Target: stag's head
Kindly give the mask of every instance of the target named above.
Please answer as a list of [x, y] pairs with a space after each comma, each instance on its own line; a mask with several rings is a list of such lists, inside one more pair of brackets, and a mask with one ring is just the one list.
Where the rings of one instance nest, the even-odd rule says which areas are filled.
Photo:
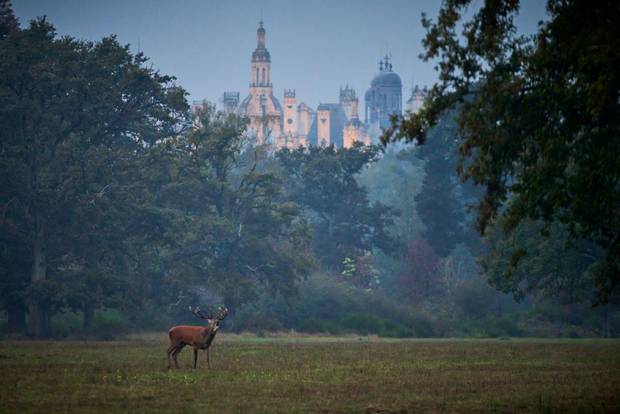
[[208, 327], [212, 333], [216, 333], [219, 328], [219, 323], [229, 314], [229, 310], [225, 307], [219, 307], [217, 315], [214, 317], [210, 314], [206, 315], [202, 314], [198, 306], [192, 310], [190, 306], [190, 309], [195, 316], [199, 318], [207, 320]]

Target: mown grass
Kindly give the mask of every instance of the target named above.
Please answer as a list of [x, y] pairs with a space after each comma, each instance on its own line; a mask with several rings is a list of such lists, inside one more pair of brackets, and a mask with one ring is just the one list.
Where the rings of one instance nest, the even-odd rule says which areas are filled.
[[383, 412], [515, 412], [620, 412], [620, 341], [613, 340], [387, 340], [372, 338], [337, 338], [299, 337], [267, 338], [227, 335], [218, 336], [212, 350], [212, 369], [208, 370], [202, 354], [197, 371], [190, 369], [191, 351], [185, 349], [179, 357], [182, 369], [167, 371], [165, 356], [165, 335], [152, 335], [116, 342], [0, 342], [0, 412], [74, 413], [208, 413]]

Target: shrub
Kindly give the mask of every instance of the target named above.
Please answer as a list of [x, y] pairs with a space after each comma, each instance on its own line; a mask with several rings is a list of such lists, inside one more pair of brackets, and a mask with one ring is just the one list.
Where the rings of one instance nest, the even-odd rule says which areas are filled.
[[83, 320], [82, 319], [82, 315], [71, 311], [55, 313], [50, 319], [50, 327], [53, 338], [60, 339], [73, 335], [79, 334], [81, 332]]
[[94, 316], [93, 323], [90, 333], [96, 340], [111, 340], [122, 334], [127, 332], [128, 327], [120, 311], [116, 309], [101, 309], [103, 310], [96, 311]]

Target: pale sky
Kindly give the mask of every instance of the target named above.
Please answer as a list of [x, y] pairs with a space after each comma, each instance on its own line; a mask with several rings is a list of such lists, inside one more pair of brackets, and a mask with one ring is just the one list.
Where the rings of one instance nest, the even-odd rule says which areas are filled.
[[[130, 44], [133, 50], [141, 50], [162, 73], [177, 76], [179, 84], [190, 93], [189, 101], [207, 99], [216, 103], [224, 91], [239, 91], [242, 99], [247, 94], [250, 75], [250, 57], [256, 45], [256, 29], [262, 14], [266, 31], [266, 45], [272, 57], [271, 79], [276, 97], [282, 101], [283, 89], [296, 89], [298, 102], [303, 101], [315, 109], [319, 103], [338, 102], [338, 89], [348, 83], [355, 89], [360, 100], [360, 114], [363, 110], [363, 96], [372, 78], [378, 71], [378, 60], [388, 52], [392, 57], [393, 69], [402, 78], [404, 101], [408, 98], [412, 84], [431, 85], [436, 78], [432, 63], [424, 63], [417, 57], [422, 51], [421, 41], [425, 33], [419, 21], [422, 11], [434, 17], [441, 3], [436, 0], [307, 0], [303, 1], [281, 0], [181, 0], [175, 1], [147, 0], [13, 0], [13, 8], [23, 27], [34, 17], [45, 15], [61, 34], [95, 41], [106, 35], [116, 34], [120, 42]], [[545, 13], [543, 0], [522, 1], [521, 13], [517, 21], [521, 32], [533, 32]], [[479, 6], [482, 0], [473, 0], [473, 7]]]

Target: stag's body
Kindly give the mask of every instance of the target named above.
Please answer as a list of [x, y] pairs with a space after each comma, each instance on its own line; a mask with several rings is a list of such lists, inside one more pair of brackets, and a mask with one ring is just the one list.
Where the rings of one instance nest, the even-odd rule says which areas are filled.
[[195, 316], [207, 320], [208, 324], [204, 327], [200, 326], [190, 326], [186, 325], [176, 326], [169, 330], [170, 345], [167, 351], [168, 359], [168, 368], [170, 368], [170, 359], [174, 359], [175, 367], [179, 369], [177, 358], [178, 353], [187, 345], [191, 346], [194, 352], [193, 367], [197, 368], [197, 360], [198, 350], [203, 349], [206, 351], [206, 357], [208, 366], [210, 367], [209, 352], [209, 348], [219, 328], [219, 322], [226, 317], [229, 311], [225, 308], [221, 308], [217, 318], [212, 318], [209, 316], [203, 316], [200, 312], [198, 307], [193, 312]]

